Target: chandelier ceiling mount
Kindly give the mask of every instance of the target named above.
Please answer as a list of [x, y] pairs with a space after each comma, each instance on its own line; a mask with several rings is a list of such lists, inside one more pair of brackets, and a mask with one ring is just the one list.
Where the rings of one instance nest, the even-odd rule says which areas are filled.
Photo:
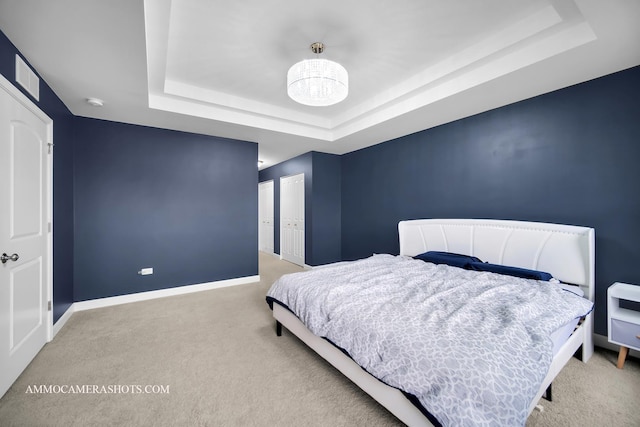
[[[330, 106], [342, 101], [348, 96], [348, 73], [342, 65], [326, 59], [315, 58], [302, 60], [291, 67], [287, 74], [287, 92], [289, 97], [300, 104], [311, 106]], [[319, 55], [324, 52], [325, 45], [320, 42], [315, 42], [310, 45], [311, 50], [314, 54]]]

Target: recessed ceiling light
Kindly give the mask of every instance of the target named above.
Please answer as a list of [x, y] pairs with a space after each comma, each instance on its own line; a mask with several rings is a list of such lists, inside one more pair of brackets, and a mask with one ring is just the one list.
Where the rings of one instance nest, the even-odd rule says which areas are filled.
[[96, 107], [101, 107], [104, 105], [104, 101], [102, 99], [96, 98], [87, 98], [86, 101], [89, 105]]

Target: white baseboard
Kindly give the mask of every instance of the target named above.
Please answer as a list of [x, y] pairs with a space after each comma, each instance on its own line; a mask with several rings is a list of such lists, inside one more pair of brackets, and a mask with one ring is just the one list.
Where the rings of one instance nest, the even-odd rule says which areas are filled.
[[148, 300], [197, 292], [232, 286], [258, 282], [260, 281], [260, 276], [257, 275], [199, 284], [182, 286], [160, 290], [143, 292], [112, 297], [77, 302], [73, 303], [55, 323], [53, 326], [51, 339], [53, 339], [75, 312], [111, 306], [128, 303]]
[[260, 281], [260, 275], [251, 276], [198, 284], [182, 286], [172, 288], [143, 292], [111, 297], [82, 301], [74, 303], [74, 311], [81, 311], [135, 302], [167, 297], [209, 290], [225, 287], [246, 284]]
[[71, 317], [75, 310], [75, 303], [74, 303], [70, 305], [70, 306], [61, 317], [57, 320], [53, 326], [53, 333], [51, 339], [53, 339]]

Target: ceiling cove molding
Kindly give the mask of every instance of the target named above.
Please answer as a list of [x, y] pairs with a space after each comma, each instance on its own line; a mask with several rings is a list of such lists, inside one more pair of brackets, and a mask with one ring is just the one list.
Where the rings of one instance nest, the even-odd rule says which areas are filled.
[[255, 114], [284, 120], [323, 129], [331, 129], [331, 121], [313, 114], [305, 113], [292, 109], [278, 107], [268, 103], [261, 102], [246, 98], [240, 97], [206, 88], [166, 79], [163, 92], [168, 95], [173, 95], [182, 98], [201, 102], [212, 105]]
[[456, 53], [383, 92], [379, 93], [344, 112], [329, 118], [240, 97], [167, 78], [166, 71], [171, 4], [169, 0], [154, 2], [145, 0], [145, 9], [149, 102], [150, 108], [273, 131], [331, 142], [339, 140], [355, 133], [444, 99], [595, 40], [596, 35], [576, 7], [560, 11], [552, 5], [547, 5], [488, 37]]
[[332, 131], [316, 128], [306, 124], [302, 124], [255, 113], [231, 109], [225, 106], [214, 105], [196, 102], [191, 99], [187, 99], [161, 94], [150, 93], [148, 98], [149, 102], [149, 108], [213, 120], [221, 122], [236, 124], [262, 129], [326, 141], [333, 141]]
[[396, 117], [435, 103], [439, 101], [533, 64], [588, 43], [596, 39], [594, 32], [585, 21], [565, 28], [560, 32], [551, 36], [529, 43], [524, 47], [499, 53], [489, 60], [479, 61], [465, 69], [458, 70], [450, 73], [431, 83], [409, 92], [402, 98], [397, 98], [388, 102], [377, 109], [364, 112], [358, 117], [349, 122], [344, 123], [334, 128], [334, 136], [336, 140]]

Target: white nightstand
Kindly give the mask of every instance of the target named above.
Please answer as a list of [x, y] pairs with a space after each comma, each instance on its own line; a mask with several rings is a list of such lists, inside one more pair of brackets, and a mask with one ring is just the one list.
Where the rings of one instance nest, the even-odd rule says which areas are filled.
[[615, 283], [609, 287], [607, 292], [608, 298], [608, 341], [621, 346], [618, 358], [617, 368], [622, 369], [629, 349], [640, 350], [640, 311], [631, 310], [620, 307], [620, 300], [624, 300], [640, 302], [640, 286], [622, 283]]

